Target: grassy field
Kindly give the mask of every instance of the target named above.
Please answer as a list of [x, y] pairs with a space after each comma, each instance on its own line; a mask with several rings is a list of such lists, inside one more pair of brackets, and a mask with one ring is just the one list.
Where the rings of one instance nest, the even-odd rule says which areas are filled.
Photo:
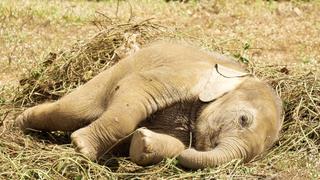
[[[0, 179], [127, 179], [136, 177], [140, 179], [155, 178], [176, 179], [197, 178], [239, 179], [320, 179], [320, 173], [320, 22], [320, 1], [292, 1], [232, 0], [192, 1], [186, 3], [145, 0], [115, 1], [67, 1], [53, 0], [49, 1], [35, 0], [0, 0]], [[41, 133], [23, 134], [13, 126], [14, 119], [23, 109], [47, 100], [55, 99], [87, 80], [104, 68], [110, 65], [105, 62], [98, 64], [92, 61], [95, 57], [104, 58], [109, 62], [115, 53], [124, 56], [129, 53], [133, 43], [143, 46], [146, 43], [156, 39], [173, 39], [188, 42], [208, 50], [214, 50], [234, 57], [248, 66], [248, 70], [273, 85], [284, 102], [284, 126], [279, 140], [271, 150], [251, 162], [244, 164], [237, 160], [215, 168], [193, 171], [181, 168], [175, 159], [168, 159], [157, 165], [146, 167], [141, 167], [131, 163], [127, 157], [116, 157], [108, 158], [98, 163], [91, 162], [73, 150], [70, 144], [68, 133]], [[71, 59], [79, 59], [72, 62], [71, 75], [57, 70]], [[44, 64], [52, 55], [57, 56], [56, 61], [49, 65]], [[80, 68], [79, 62], [86, 62]], [[28, 83], [36, 83], [28, 87]], [[55, 84], [53, 88], [47, 84]]]

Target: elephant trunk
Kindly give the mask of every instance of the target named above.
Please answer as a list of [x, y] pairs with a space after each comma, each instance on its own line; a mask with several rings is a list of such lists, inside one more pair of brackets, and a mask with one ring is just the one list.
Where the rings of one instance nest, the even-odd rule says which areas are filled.
[[208, 167], [214, 167], [219, 165], [230, 161], [233, 159], [245, 159], [247, 156], [247, 151], [244, 144], [237, 139], [235, 138], [229, 138], [222, 141], [212, 150], [210, 151], [198, 151], [194, 149], [188, 149], [182, 152], [181, 154], [178, 158], [180, 164], [185, 167], [193, 169], [202, 169]]

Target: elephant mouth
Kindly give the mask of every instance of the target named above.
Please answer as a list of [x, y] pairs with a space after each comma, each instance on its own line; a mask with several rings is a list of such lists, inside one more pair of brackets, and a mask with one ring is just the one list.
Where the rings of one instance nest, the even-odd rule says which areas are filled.
[[231, 127], [227, 126], [220, 126], [213, 130], [213, 128], [209, 128], [212, 130], [207, 130], [206, 133], [200, 132], [193, 133], [194, 137], [191, 137], [195, 140], [193, 148], [194, 148], [199, 151], [211, 151], [213, 150], [221, 144], [222, 144], [227, 140], [231, 138], [232, 139], [238, 139], [237, 141], [241, 140], [238, 137], [239, 135], [235, 129]]
[[218, 146], [220, 142], [219, 137], [218, 135], [207, 135], [209, 136], [198, 137], [196, 136], [192, 138], [196, 141], [192, 144], [194, 144], [194, 148], [199, 151], [210, 151], [217, 147]]

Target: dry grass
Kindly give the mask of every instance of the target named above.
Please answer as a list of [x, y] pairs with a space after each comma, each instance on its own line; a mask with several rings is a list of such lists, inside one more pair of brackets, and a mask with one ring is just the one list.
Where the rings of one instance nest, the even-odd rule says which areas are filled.
[[[59, 3], [55, 1], [46, 2], [34, 0], [12, 2], [6, 0], [0, 3], [0, 25], [3, 29], [0, 40], [0, 58], [4, 58], [0, 63], [1, 67], [0, 80], [0, 163], [0, 179], [99, 179], [120, 178], [127, 179], [135, 177], [140, 178], [172, 178], [176, 179], [214, 177], [221, 179], [231, 178], [236, 179], [280, 178], [285, 179], [320, 179], [319, 149], [320, 145], [320, 69], [320, 25], [317, 19], [320, 14], [320, 3], [316, 1], [307, 2], [295, 1], [286, 2], [246, 1], [242, 0], [232, 1], [191, 2], [184, 4], [174, 2], [166, 3], [162, 1], [153, 2], [141, 1], [120, 2], [117, 9], [117, 2], [105, 2], [67, 1]], [[237, 160], [216, 168], [194, 171], [189, 171], [177, 166], [176, 160], [169, 159], [157, 165], [143, 168], [132, 163], [126, 158], [108, 158], [98, 164], [89, 161], [84, 157], [74, 152], [70, 145], [68, 134], [62, 133], [36, 133], [25, 135], [15, 129], [12, 125], [15, 115], [22, 111], [16, 106], [29, 106], [48, 100], [56, 99], [67, 92], [85, 82], [100, 71], [117, 62], [121, 57], [131, 53], [134, 47], [162, 37], [186, 40], [210, 50], [215, 50], [237, 57], [241, 63], [248, 63], [248, 69], [259, 77], [269, 81], [279, 94], [284, 102], [284, 126], [279, 140], [275, 146], [264, 155], [249, 163], [243, 164]], [[25, 75], [19, 83], [16, 75], [20, 74], [22, 69]], [[98, 19], [93, 16], [96, 10], [103, 13]], [[94, 20], [98, 28], [87, 25]], [[46, 21], [50, 22], [48, 26], [41, 26]], [[12, 90], [17, 86], [19, 90]], [[150, 18], [155, 19], [143, 21]]]
[[141, 45], [158, 38], [164, 33], [165, 28], [148, 20], [145, 20], [140, 22], [114, 23], [119, 19], [113, 19], [103, 16], [102, 19], [98, 19], [94, 21], [100, 31], [91, 38], [85, 41], [81, 41], [76, 43], [68, 50], [55, 53], [49, 53], [47, 57], [34, 69], [25, 78], [20, 80], [20, 92], [17, 92], [13, 101], [21, 106], [34, 105], [44, 101], [55, 100], [59, 98], [71, 90], [83, 84], [102, 71], [117, 63], [120, 59], [130, 54], [139, 49]]

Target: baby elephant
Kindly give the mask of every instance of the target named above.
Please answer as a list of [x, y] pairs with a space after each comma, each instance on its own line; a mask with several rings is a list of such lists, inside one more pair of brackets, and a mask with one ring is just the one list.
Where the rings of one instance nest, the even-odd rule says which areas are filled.
[[154, 164], [167, 157], [177, 157], [180, 164], [188, 168], [196, 169], [216, 166], [234, 159], [242, 159], [248, 161], [272, 146], [277, 138], [282, 125], [281, 102], [272, 89], [265, 83], [259, 80], [243, 70], [238, 63], [224, 56], [214, 53], [208, 53], [186, 45], [182, 45], [166, 42], [157, 42], [122, 60], [112, 67], [101, 73], [85, 84], [56, 102], [43, 104], [28, 109], [15, 120], [22, 130], [33, 129], [45, 131], [74, 131], [71, 136], [75, 149], [94, 161], [115, 146], [118, 142], [131, 134], [130, 158], [140, 165]]

